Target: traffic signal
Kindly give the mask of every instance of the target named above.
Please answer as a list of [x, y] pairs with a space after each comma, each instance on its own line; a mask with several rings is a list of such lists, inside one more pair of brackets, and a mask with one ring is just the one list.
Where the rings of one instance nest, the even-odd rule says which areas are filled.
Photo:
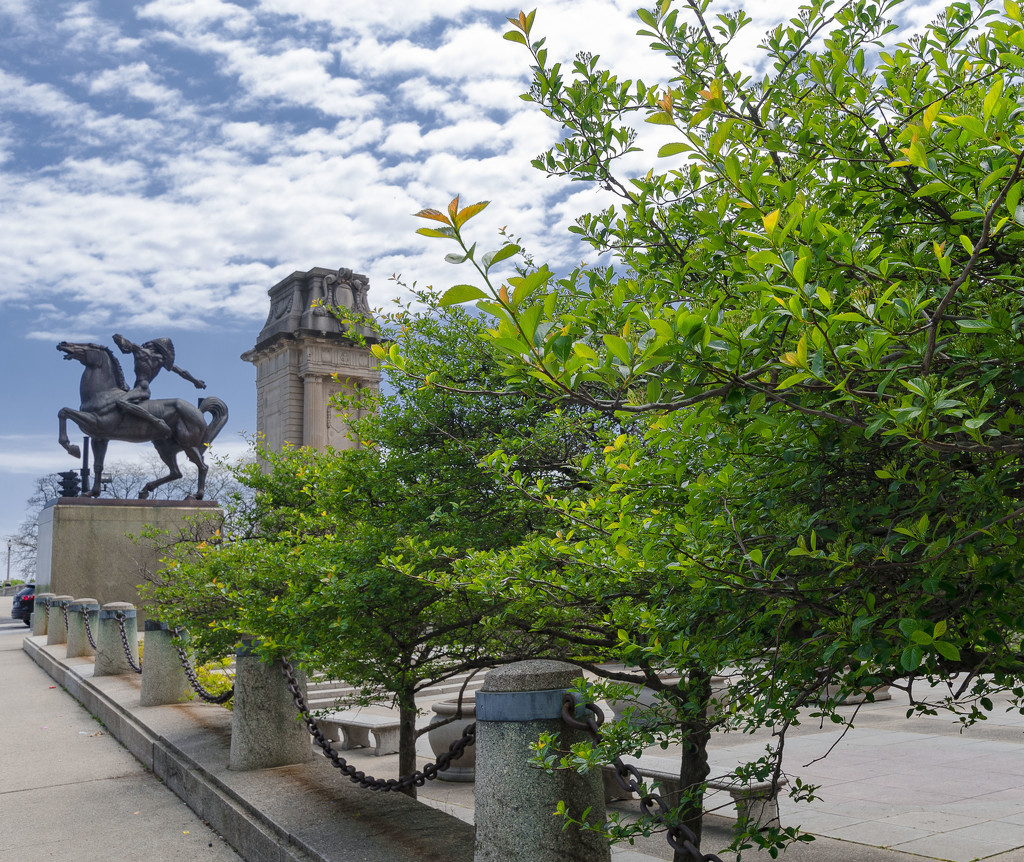
[[61, 497], [77, 497], [80, 493], [80, 481], [78, 471], [67, 471], [59, 473], [60, 479], [60, 483]]

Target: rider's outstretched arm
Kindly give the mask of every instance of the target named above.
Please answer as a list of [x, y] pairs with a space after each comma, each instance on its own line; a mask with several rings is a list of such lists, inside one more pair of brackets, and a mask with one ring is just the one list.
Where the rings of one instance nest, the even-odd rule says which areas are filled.
[[112, 337], [115, 343], [122, 353], [131, 353], [135, 354], [142, 349], [138, 346], [120, 334], [116, 334]]
[[193, 383], [196, 388], [205, 389], [206, 385], [204, 381], [194, 378], [190, 373], [173, 364], [170, 370], [192, 383]]

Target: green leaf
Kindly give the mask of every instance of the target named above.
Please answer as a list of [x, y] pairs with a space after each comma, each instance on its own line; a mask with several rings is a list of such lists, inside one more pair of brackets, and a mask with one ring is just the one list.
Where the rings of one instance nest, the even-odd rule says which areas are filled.
[[1024, 56], [1017, 54], [1006, 52], [998, 54], [1001, 63], [1012, 66], [1016, 68], [1024, 69]]
[[983, 106], [983, 114], [986, 121], [990, 118], [1002, 94], [1004, 84], [1002, 76], [998, 75], [995, 79], [984, 99]]
[[657, 30], [657, 22], [653, 14], [645, 8], [637, 8], [635, 11], [638, 18], [645, 24]]
[[798, 372], [787, 377], [778, 383], [775, 388], [777, 390], [784, 390], [813, 377], [811, 374], [804, 372]]
[[482, 259], [482, 263], [485, 271], [490, 269], [493, 265], [509, 258], [521, 251], [521, 248], [517, 245], [510, 243], [493, 252], [489, 252], [484, 255]]
[[793, 265], [793, 276], [799, 287], [803, 287], [806, 279], [806, 275], [810, 262], [810, 256], [803, 256]]
[[948, 190], [947, 183], [940, 181], [932, 181], [921, 186], [914, 194], [915, 197], [921, 197], [927, 195], [935, 194], [935, 193]]
[[993, 327], [991, 322], [982, 320], [960, 320], [956, 321], [959, 328], [965, 331], [972, 332], [982, 332], [991, 331]]
[[450, 288], [445, 292], [440, 301], [441, 306], [449, 306], [458, 304], [469, 301], [487, 298], [487, 294], [482, 290], [475, 286], [467, 284], [459, 284]]
[[865, 427], [865, 437], [870, 438], [890, 419], [887, 415], [884, 414], [877, 417]]
[[631, 362], [630, 350], [626, 342], [620, 337], [613, 334], [603, 334], [602, 337], [610, 353], [620, 360], [623, 365], [629, 366]]
[[924, 656], [924, 651], [922, 645], [914, 644], [903, 651], [901, 655], [900, 662], [903, 669], [907, 672], [913, 672], [919, 668]]
[[658, 157], [663, 158], [685, 152], [691, 149], [690, 145], [684, 142], [673, 142], [663, 145], [658, 152]]
[[516, 308], [523, 302], [536, 290], [547, 283], [553, 274], [545, 265], [523, 277], [514, 277], [509, 279], [509, 283], [514, 285], [515, 289], [511, 298], [511, 305]]
[[523, 33], [517, 30], [512, 30], [504, 33], [503, 38], [510, 41], [525, 45], [529, 45]]
[[749, 265], [753, 268], [760, 269], [767, 266], [782, 266], [781, 258], [772, 250], [768, 249], [764, 249], [756, 252], [748, 252], [747, 260]]
[[950, 661], [958, 662], [962, 658], [959, 649], [947, 641], [934, 641], [933, 646], [940, 655]]

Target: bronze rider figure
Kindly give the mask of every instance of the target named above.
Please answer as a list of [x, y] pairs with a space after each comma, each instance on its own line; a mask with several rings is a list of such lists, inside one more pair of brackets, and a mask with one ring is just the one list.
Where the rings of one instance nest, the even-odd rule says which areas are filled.
[[151, 399], [150, 384], [162, 368], [175, 373], [192, 383], [196, 388], [205, 389], [207, 384], [174, 364], [174, 349], [170, 338], [157, 338], [138, 345], [119, 334], [114, 334], [113, 340], [123, 354], [133, 353], [135, 381], [132, 389], [126, 393], [116, 402], [123, 411], [144, 420], [159, 430], [161, 436], [171, 436], [171, 429], [164, 421], [152, 415], [141, 403]]

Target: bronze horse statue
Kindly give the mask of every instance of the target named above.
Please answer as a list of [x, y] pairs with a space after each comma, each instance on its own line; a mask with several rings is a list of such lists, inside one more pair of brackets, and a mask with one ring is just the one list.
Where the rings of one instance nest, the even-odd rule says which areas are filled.
[[[228, 416], [227, 406], [220, 398], [205, 397], [198, 408], [184, 399], [152, 399], [138, 404], [170, 430], [169, 434], [162, 432], [160, 423], [143, 419], [122, 408], [120, 403], [129, 390], [120, 363], [111, 349], [98, 344], [61, 342], [57, 347], [67, 360], [76, 360], [85, 366], [80, 383], [81, 407], [77, 410], [65, 407], [59, 411], [59, 443], [74, 457], [81, 457], [79, 446], [69, 443], [66, 420], [71, 419], [91, 439], [95, 476], [91, 489], [83, 489], [83, 495], [100, 496], [103, 464], [109, 441], [152, 442], [161, 459], [170, 471], [168, 475], [148, 482], [138, 494], [144, 500], [158, 486], [182, 477], [177, 461], [178, 452], [183, 452], [198, 469], [198, 487], [193, 499], [203, 499], [207, 469], [204, 458], [205, 450], [226, 424]], [[212, 416], [209, 425], [204, 419], [205, 412]]]

